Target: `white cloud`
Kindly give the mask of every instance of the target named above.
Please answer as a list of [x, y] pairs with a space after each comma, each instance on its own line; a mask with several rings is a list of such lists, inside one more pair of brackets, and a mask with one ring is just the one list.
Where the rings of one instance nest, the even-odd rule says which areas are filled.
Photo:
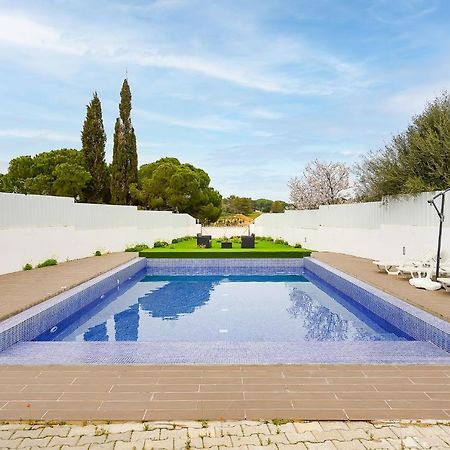
[[[50, 54], [72, 56], [76, 58], [116, 64], [169, 69], [197, 73], [207, 77], [228, 82], [241, 87], [272, 93], [306, 95], [325, 95], [357, 86], [356, 78], [362, 79], [359, 67], [341, 60], [335, 56], [289, 39], [278, 39], [273, 42], [263, 32], [257, 40], [254, 36], [245, 53], [240, 52], [236, 54], [235, 43], [230, 45], [231, 53], [222, 52], [220, 57], [207, 51], [201, 46], [185, 43], [177, 44], [168, 33], [155, 31], [143, 34], [129, 30], [113, 33], [97, 24], [95, 32], [98, 37], [94, 41], [88, 24], [73, 24], [69, 31], [45, 24], [39, 20], [21, 13], [0, 11], [0, 45], [18, 48], [44, 51]], [[291, 64], [322, 70], [326, 66], [332, 73], [324, 77], [312, 77], [302, 73], [300, 69], [296, 77], [279, 71], [278, 67]], [[39, 60], [43, 66], [48, 63], [53, 73], [55, 66], [49, 64], [48, 59], [30, 52], [34, 61]], [[154, 7], [168, 3], [163, 1], [150, 4]], [[335, 76], [342, 78], [339, 83], [332, 82]], [[168, 4], [179, 2], [169, 0]], [[17, 56], [23, 59], [23, 54]]]
[[250, 70], [240, 69], [233, 64], [223, 62], [219, 64], [207, 58], [200, 58], [193, 56], [177, 54], [162, 53], [158, 51], [144, 51], [133, 52], [115, 56], [116, 61], [128, 62], [132, 62], [139, 65], [181, 70], [199, 73], [214, 78], [223, 80], [244, 87], [270, 92], [281, 93], [285, 94], [294, 93], [299, 90], [289, 81], [267, 75], [254, 73]]
[[56, 132], [49, 130], [41, 130], [19, 129], [0, 129], [0, 137], [6, 137], [26, 139], [35, 139], [53, 141], [66, 141], [72, 143], [81, 140], [78, 136]]
[[437, 10], [438, 0], [372, 0], [368, 11], [378, 20], [381, 22], [392, 25], [404, 25], [405, 23], [414, 21], [424, 16], [431, 14]]
[[0, 44], [34, 48], [71, 55], [81, 55], [87, 50], [87, 46], [79, 41], [65, 39], [61, 32], [55, 28], [42, 24], [26, 16], [4, 12], [0, 12]]
[[268, 138], [272, 138], [277, 136], [277, 134], [269, 132], [256, 130], [251, 132], [252, 135], [257, 137]]
[[166, 144], [160, 142], [150, 141], [140, 141], [139, 139], [138, 144], [138, 146], [139, 148], [158, 149], [162, 147], [162, 146], [166, 146]]
[[164, 124], [187, 128], [218, 132], [224, 132], [235, 131], [241, 128], [242, 123], [215, 116], [199, 117], [190, 119], [178, 118], [144, 110], [140, 109], [134, 109], [136, 116], [153, 121]]
[[283, 117], [282, 114], [267, 109], [261, 108], [255, 108], [248, 111], [248, 116], [260, 119], [273, 120], [277, 120]]
[[434, 83], [430, 85], [419, 86], [401, 91], [386, 99], [385, 104], [385, 109], [389, 110], [390, 112], [405, 113], [410, 115], [419, 113], [424, 110], [425, 107], [428, 102], [432, 101], [443, 92], [444, 88], [448, 85], [447, 81], [440, 83]]
[[131, 4], [123, 3], [112, 5], [114, 9], [122, 11], [134, 11], [139, 13], [146, 12], [150, 13], [161, 12], [165, 12], [169, 10], [177, 9], [186, 5], [187, 4], [186, 0], [150, 0], [143, 4]]

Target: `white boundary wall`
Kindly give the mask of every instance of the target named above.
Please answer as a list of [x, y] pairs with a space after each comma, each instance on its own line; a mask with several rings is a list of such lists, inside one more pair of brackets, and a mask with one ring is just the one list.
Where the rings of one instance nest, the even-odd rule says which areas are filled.
[[[438, 226], [439, 222], [435, 209], [426, 202], [433, 197], [435, 193], [423, 193], [415, 197], [405, 196], [400, 198], [386, 197], [380, 202], [361, 203], [325, 206], [315, 210], [287, 211], [281, 214], [264, 214], [258, 217], [252, 227], [252, 232], [259, 236], [270, 236], [287, 240], [291, 244], [300, 243], [305, 247], [315, 250], [336, 252], [373, 259], [397, 258], [403, 256], [414, 258], [419, 257], [437, 247]], [[450, 199], [446, 201], [446, 215], [447, 219], [444, 223], [443, 240], [443, 256], [450, 256]]]
[[210, 235], [214, 238], [221, 238], [225, 237], [230, 238], [236, 236], [249, 235], [249, 226], [242, 227], [234, 226], [224, 226], [222, 227], [210, 226], [208, 227], [202, 227], [202, 235]]
[[141, 211], [132, 206], [99, 205], [75, 203], [73, 198], [0, 193], [0, 274], [20, 270], [24, 264], [31, 263], [33, 266], [49, 258], [56, 258], [59, 262], [93, 255], [99, 249], [102, 253], [122, 251], [127, 247], [139, 243], [145, 243], [152, 246], [155, 240], [165, 240], [170, 242], [173, 238], [196, 234], [201, 229], [194, 218], [186, 214], [176, 214], [166, 211]]

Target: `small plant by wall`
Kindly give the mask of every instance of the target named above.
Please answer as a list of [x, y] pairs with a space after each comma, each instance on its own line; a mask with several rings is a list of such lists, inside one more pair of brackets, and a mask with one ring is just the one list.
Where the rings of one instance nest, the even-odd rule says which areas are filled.
[[57, 265], [58, 264], [56, 259], [50, 258], [52, 259], [48, 259], [37, 265], [36, 267], [39, 268], [51, 266]]
[[32, 270], [33, 268], [33, 267], [30, 263], [26, 263], [22, 268], [23, 272], [24, 271]]
[[170, 245], [167, 242], [163, 241], [155, 241], [153, 247], [156, 248], [162, 248], [167, 247]]
[[137, 244], [131, 247], [127, 247], [125, 250], [125, 252], [139, 252], [143, 250], [149, 249], [150, 247], [149, 245], [141, 243], [142, 244]]
[[102, 256], [102, 255], [101, 251], [97, 250], [94, 255], [95, 256]]
[[184, 241], [188, 241], [192, 239], [195, 239], [195, 237], [191, 236], [183, 236], [185, 237], [176, 238], [172, 239], [172, 242], [170, 243], [174, 244], [179, 243]]

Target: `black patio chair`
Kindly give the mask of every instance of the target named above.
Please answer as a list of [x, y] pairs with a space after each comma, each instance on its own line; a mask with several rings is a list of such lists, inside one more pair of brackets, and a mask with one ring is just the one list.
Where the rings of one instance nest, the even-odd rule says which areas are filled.
[[204, 246], [207, 248], [211, 248], [211, 242], [212, 236], [210, 235], [205, 235], [197, 234], [197, 246]]
[[253, 234], [249, 236], [241, 236], [241, 248], [255, 248], [255, 235]]

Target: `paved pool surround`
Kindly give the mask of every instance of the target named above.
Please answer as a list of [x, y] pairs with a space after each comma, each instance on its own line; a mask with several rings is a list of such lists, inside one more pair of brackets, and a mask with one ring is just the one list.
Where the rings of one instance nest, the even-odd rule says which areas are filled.
[[[399, 363], [450, 364], [450, 324], [312, 258], [294, 259], [153, 259], [138, 258], [0, 323], [0, 364], [285, 364], [318, 363]], [[302, 274], [304, 270], [345, 294], [417, 340], [402, 342], [387, 341], [367, 342], [304, 342], [300, 343], [290, 342], [168, 342], [31, 342], [35, 338], [82, 308], [114, 289], [126, 288], [129, 281], [146, 273], [157, 275], [189, 275], [276, 274], [293, 275]]]

